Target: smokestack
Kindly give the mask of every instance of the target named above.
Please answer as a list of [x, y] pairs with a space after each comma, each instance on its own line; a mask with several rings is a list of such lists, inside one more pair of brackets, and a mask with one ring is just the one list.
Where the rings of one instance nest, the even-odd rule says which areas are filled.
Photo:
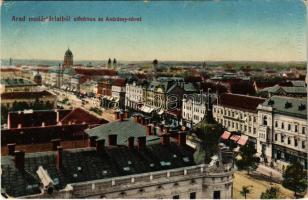
[[146, 137], [144, 136], [140, 136], [142, 137], [138, 137], [138, 150], [140, 151], [145, 149], [146, 147]]
[[53, 139], [51, 140], [52, 146], [52, 150], [55, 151], [56, 151], [58, 146], [60, 146], [60, 141], [62, 140], [58, 139]]
[[7, 144], [8, 151], [8, 155], [14, 155], [16, 144], [17, 143], [10, 143], [12, 144]]
[[183, 132], [178, 132], [177, 140], [177, 144], [181, 146], [185, 146], [186, 144], [186, 134]]
[[135, 149], [134, 148], [134, 137], [129, 137], [128, 140], [128, 148], [131, 150]]
[[23, 151], [15, 151], [14, 154], [15, 167], [20, 170], [24, 170], [25, 160], [25, 152]]
[[112, 135], [108, 135], [109, 145], [110, 146], [116, 146], [117, 144], [117, 135], [115, 134], [110, 134]]
[[105, 151], [105, 140], [103, 139], [97, 139], [96, 142], [96, 149], [97, 153], [104, 153]]
[[90, 136], [88, 140], [89, 142], [89, 147], [95, 147], [96, 146], [96, 142], [97, 136]]
[[62, 146], [58, 146], [57, 149], [56, 162], [56, 166], [58, 170], [61, 170], [62, 166], [63, 154], [63, 148]]
[[170, 143], [170, 136], [166, 134], [165, 134], [161, 136], [161, 144], [165, 146], [169, 145]]
[[146, 134], [147, 136], [152, 135], [152, 126], [151, 125], [147, 125], [146, 128]]

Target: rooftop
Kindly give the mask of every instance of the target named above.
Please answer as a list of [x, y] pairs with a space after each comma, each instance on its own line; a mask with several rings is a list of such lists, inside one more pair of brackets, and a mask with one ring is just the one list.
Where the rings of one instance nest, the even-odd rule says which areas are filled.
[[62, 124], [71, 124], [69, 123], [76, 124], [80, 124], [84, 123], [89, 124], [96, 124], [107, 123], [107, 121], [103, 119], [101, 119], [97, 117], [85, 110], [81, 108], [76, 108], [69, 113], [61, 120]]
[[1, 98], [2, 100], [9, 99], [34, 99], [38, 98], [53, 97], [57, 97], [51, 93], [47, 91], [40, 91], [38, 92], [10, 92], [1, 94]]
[[[115, 134], [117, 135], [117, 138], [118, 144], [125, 144], [127, 143], [127, 139], [132, 136], [135, 137], [146, 136], [146, 127], [142, 125], [139, 123], [134, 122], [133, 118], [127, 118], [129, 119], [125, 119], [122, 121], [116, 121], [101, 125], [91, 129], [86, 129], [85, 132], [90, 136], [97, 136], [99, 140], [100, 138], [105, 139], [107, 142], [108, 136], [108, 135]], [[154, 142], [159, 140], [159, 136], [149, 135], [151, 136], [147, 136], [147, 142]]]
[[261, 105], [274, 108], [274, 112], [282, 113], [287, 115], [296, 116], [302, 118], [307, 119], [307, 98], [300, 98], [302, 99], [289, 97], [277, 96], [273, 96], [267, 100]]
[[153, 144], [142, 150], [130, 149], [125, 146], [113, 146], [105, 148], [105, 153], [98, 153], [95, 149], [90, 147], [71, 150], [64, 150], [62, 158], [62, 167], [57, 170], [56, 151], [38, 153], [30, 153], [25, 155], [25, 170], [20, 170], [15, 167], [13, 156], [2, 156], [2, 161], [1, 165], [2, 171], [2, 186], [8, 195], [16, 197], [40, 193], [39, 187], [41, 182], [36, 172], [39, 166], [42, 166], [48, 173], [54, 184], [55, 189], [62, 189], [69, 183], [74, 183], [108, 178], [156, 171], [183, 167], [195, 165], [193, 158], [193, 150], [186, 146], [180, 146], [173, 143], [165, 147], [158, 144]]
[[256, 112], [257, 110], [258, 105], [264, 102], [267, 99], [263, 98], [245, 95], [234, 94], [224, 93], [226, 94], [222, 94], [218, 99], [218, 105], [225, 106], [231, 108], [242, 110], [247, 110], [251, 111]]
[[36, 83], [32, 82], [32, 81], [20, 78], [16, 79], [16, 78], [12, 79], [1, 79], [1, 84], [6, 86], [7, 87], [25, 86], [36, 86]]

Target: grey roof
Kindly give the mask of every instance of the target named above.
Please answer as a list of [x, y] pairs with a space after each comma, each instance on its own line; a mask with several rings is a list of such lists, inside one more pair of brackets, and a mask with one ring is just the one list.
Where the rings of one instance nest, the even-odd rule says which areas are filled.
[[263, 88], [265, 89], [260, 90], [260, 92], [267, 92], [275, 94], [282, 90], [288, 94], [306, 94], [307, 92], [307, 88], [305, 87], [284, 87], [277, 85], [276, 85], [272, 87]]
[[29, 80], [18, 78], [20, 79], [16, 79], [16, 78], [14, 79], [1, 79], [1, 84], [7, 86], [5, 87], [16, 86], [29, 86], [36, 85], [35, 83]]
[[262, 105], [265, 106], [270, 106], [274, 108], [274, 112], [298, 117], [302, 118], [307, 119], [307, 98], [297, 98], [278, 96], [272, 96], [272, 97], [266, 100]]
[[[181, 146], [171, 143], [170, 145], [164, 146], [157, 144], [148, 145], [145, 149], [138, 151], [136, 149], [132, 150], [125, 146], [118, 146], [106, 147], [106, 153], [103, 154], [96, 152], [95, 148], [86, 148], [63, 150], [63, 158], [62, 167], [59, 171], [56, 167], [56, 151], [33, 153], [25, 154], [25, 170], [20, 170], [15, 167], [13, 156], [2, 156], [1, 163], [2, 174], [1, 175], [1, 186], [9, 196], [18, 197], [40, 193], [40, 180], [36, 172], [40, 165], [46, 170], [53, 181], [56, 190], [62, 189], [68, 184], [122, 176], [157, 171], [195, 165], [193, 158], [193, 149], [186, 146]], [[162, 165], [167, 162], [169, 165]]]
[[305, 87], [306, 85], [305, 81], [301, 80], [297, 80], [295, 81], [291, 81], [291, 82], [294, 87]]
[[[136, 138], [142, 136], [146, 136], [146, 127], [140, 124], [133, 121], [133, 118], [130, 118], [123, 121], [116, 121], [101, 125], [94, 128], [85, 130], [86, 133], [90, 136], [97, 136], [99, 140], [100, 138], [105, 139], [105, 140], [107, 144], [108, 139], [108, 135], [115, 134], [117, 135], [117, 143], [120, 144], [126, 145], [127, 143], [127, 139], [130, 137], [134, 137]], [[153, 136], [148, 136], [146, 137], [147, 141], [147, 143], [156, 143], [160, 140], [158, 136], [151, 135]]]

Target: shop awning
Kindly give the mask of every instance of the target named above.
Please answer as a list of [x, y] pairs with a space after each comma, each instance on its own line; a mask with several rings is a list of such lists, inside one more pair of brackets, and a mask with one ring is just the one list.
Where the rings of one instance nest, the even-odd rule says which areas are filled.
[[237, 142], [237, 143], [241, 145], [245, 145], [248, 139], [248, 136], [244, 135], [243, 134]]
[[221, 138], [226, 140], [230, 137], [231, 133], [227, 131], [223, 131], [225, 132], [221, 135]]
[[231, 136], [230, 139], [231, 140], [235, 141], [236, 143], [240, 138], [240, 136], [239, 135], [235, 135], [235, 134]]

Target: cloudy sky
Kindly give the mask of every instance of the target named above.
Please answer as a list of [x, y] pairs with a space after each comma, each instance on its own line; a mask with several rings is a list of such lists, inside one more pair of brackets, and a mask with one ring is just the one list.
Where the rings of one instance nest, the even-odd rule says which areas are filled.
[[[147, 2], [141, 1], [119, 2], [111, 2], [97, 1], [93, 2], [73, 1], [52, 2], [54, 1], [34, 2], [29, 1], [21, 2], [4, 2], [1, 9], [1, 52], [2, 58], [27, 59], [63, 59], [64, 53], [68, 47], [72, 50], [75, 60], [104, 60], [110, 57], [120, 60], [152, 60], [156, 58], [160, 60], [188, 60], [192, 61], [209, 60], [286, 61], [295, 61], [306, 60], [306, 39], [307, 31], [305, 6], [301, 0], [231, 0], [219, 1], [179, 1]], [[142, 17], [142, 22], [73, 22], [73, 18], [78, 16], [85, 17]], [[71, 22], [12, 22], [12, 16], [36, 17], [41, 16], [71, 16]]]

